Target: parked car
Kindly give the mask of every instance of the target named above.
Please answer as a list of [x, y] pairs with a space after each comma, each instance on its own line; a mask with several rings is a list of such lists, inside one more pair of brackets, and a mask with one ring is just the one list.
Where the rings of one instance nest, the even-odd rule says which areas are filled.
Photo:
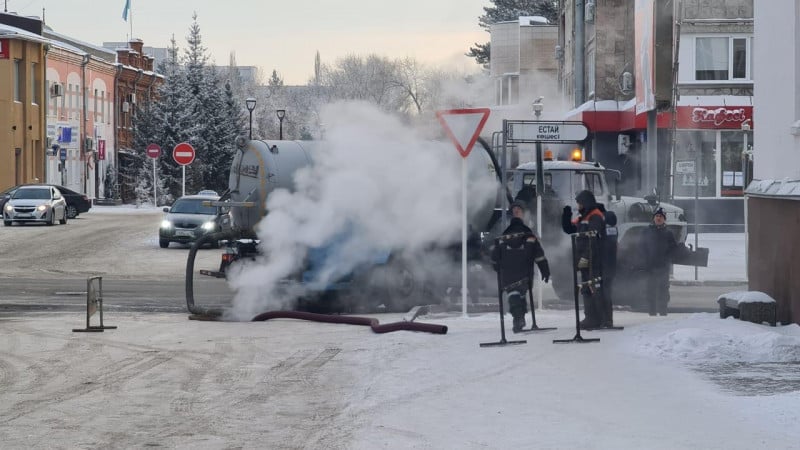
[[[161, 248], [167, 248], [171, 242], [190, 243], [206, 234], [222, 230], [230, 226], [230, 220], [227, 212], [222, 212], [217, 207], [204, 204], [204, 202], [219, 200], [219, 196], [205, 195], [188, 195], [180, 198], [170, 207], [166, 207], [162, 210], [166, 213], [159, 229], [159, 244]], [[216, 248], [220, 245], [216, 241], [212, 246]]]
[[67, 224], [67, 204], [60, 191], [53, 186], [41, 185], [30, 185], [17, 187], [3, 207], [3, 218], [5, 226], [10, 226], [15, 222], [39, 222], [54, 225], [57, 219], [61, 224]]
[[60, 185], [44, 184], [29, 185], [21, 185], [10, 188], [0, 194], [0, 208], [2, 208], [7, 200], [8, 200], [15, 190], [21, 186], [48, 186], [57, 188], [61, 193], [67, 204], [67, 216], [70, 220], [76, 218], [79, 214], [84, 213], [89, 211], [92, 205], [91, 200], [84, 194], [79, 193]]

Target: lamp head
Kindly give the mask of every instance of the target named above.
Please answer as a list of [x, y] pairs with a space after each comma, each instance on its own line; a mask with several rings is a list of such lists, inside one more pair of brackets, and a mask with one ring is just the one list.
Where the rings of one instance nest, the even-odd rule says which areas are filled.
[[256, 99], [252, 97], [248, 98], [247, 98], [245, 102], [247, 107], [248, 111], [252, 112], [254, 109], [256, 105]]
[[284, 109], [277, 109], [276, 112], [277, 118], [281, 120], [284, 119], [286, 112]]

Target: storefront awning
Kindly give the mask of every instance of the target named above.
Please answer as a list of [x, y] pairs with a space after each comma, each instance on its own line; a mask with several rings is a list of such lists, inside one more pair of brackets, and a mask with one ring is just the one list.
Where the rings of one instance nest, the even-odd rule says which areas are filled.
[[[635, 130], [645, 130], [647, 126], [647, 114], [635, 114], [635, 99], [627, 102], [619, 102], [611, 100], [592, 101], [587, 102], [565, 114], [565, 120], [584, 122], [592, 133], [613, 132], [619, 133]], [[679, 104], [676, 109], [676, 129], [741, 129], [745, 120], [753, 128], [753, 106], [683, 105]], [[657, 114], [657, 126], [661, 129], [667, 129], [672, 128], [672, 111], [664, 111]]]

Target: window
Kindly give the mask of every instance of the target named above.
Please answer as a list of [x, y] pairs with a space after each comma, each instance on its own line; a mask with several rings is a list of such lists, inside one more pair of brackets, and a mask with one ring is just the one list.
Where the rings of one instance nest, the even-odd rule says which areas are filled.
[[751, 38], [747, 37], [696, 37], [695, 42], [695, 81], [716, 81], [751, 80], [752, 71]]
[[721, 131], [721, 139], [720, 143], [721, 151], [721, 196], [742, 196], [746, 182], [745, 177], [752, 178], [751, 170], [748, 168], [749, 164], [749, 159], [744, 157], [743, 152], [746, 143], [748, 149], [752, 146], [753, 140], [753, 131]]
[[694, 197], [696, 187], [698, 197], [716, 197], [717, 176], [716, 159], [716, 150], [717, 132], [713, 130], [705, 131], [677, 131], [673, 172], [674, 176], [673, 196], [678, 197]]
[[22, 100], [22, 95], [24, 91], [24, 82], [22, 78], [22, 61], [16, 58], [14, 61], [13, 73], [14, 81], [14, 101], [21, 102]]

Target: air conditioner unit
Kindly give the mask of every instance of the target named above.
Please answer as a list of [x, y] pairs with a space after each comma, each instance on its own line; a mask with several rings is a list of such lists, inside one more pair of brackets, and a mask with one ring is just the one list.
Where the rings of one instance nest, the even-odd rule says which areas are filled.
[[622, 93], [627, 95], [633, 91], [633, 75], [629, 72], [625, 71], [622, 75], [621, 88]]
[[51, 97], [60, 97], [64, 95], [63, 89], [64, 91], [63, 85], [59, 83], [54, 83], [50, 88], [50, 93]]
[[130, 109], [130, 105], [129, 102], [126, 101], [122, 103], [122, 112], [124, 113], [128, 113]]
[[127, 101], [132, 104], [136, 104], [136, 94], [134, 93], [129, 93], [127, 96]]
[[631, 145], [630, 136], [625, 134], [619, 134], [618, 137], [618, 154], [622, 155], [628, 152]]
[[94, 146], [94, 142], [92, 138], [88, 137], [86, 138], [85, 139], [85, 144], [84, 149], [85, 151], [89, 151], [93, 150]]

